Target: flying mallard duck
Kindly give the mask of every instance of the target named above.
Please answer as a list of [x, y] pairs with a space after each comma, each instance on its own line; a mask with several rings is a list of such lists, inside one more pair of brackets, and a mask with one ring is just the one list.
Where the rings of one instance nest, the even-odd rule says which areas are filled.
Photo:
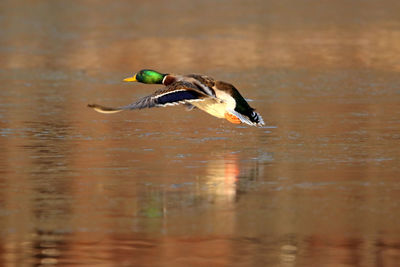
[[139, 82], [147, 84], [162, 84], [166, 86], [141, 99], [134, 103], [125, 106], [117, 107], [107, 107], [96, 104], [89, 104], [88, 106], [102, 113], [115, 113], [120, 111], [156, 107], [162, 107], [180, 104], [184, 104], [190, 109], [196, 107], [218, 118], [226, 118], [229, 122], [237, 124], [244, 123], [254, 126], [263, 126], [264, 122], [261, 116], [251, 107], [234, 86], [228, 83], [214, 80], [213, 78], [207, 76], [194, 74], [185, 75], [163, 74], [153, 70], [145, 69], [123, 80], [127, 82]]

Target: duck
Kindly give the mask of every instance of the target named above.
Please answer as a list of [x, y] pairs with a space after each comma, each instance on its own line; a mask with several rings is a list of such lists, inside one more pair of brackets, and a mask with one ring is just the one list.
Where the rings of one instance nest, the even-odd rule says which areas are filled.
[[138, 82], [146, 84], [159, 84], [164, 86], [157, 90], [152, 94], [144, 97], [133, 103], [124, 106], [116, 107], [110, 107], [97, 104], [88, 104], [88, 106], [98, 112], [107, 114], [130, 110], [157, 107], [164, 107], [178, 105], [184, 105], [190, 110], [197, 108], [215, 117], [225, 119], [234, 124], [239, 124], [243, 123], [252, 126], [260, 127], [265, 125], [264, 121], [261, 115], [252, 108], [245, 99], [232, 84], [214, 79], [206, 75], [194, 74], [183, 75], [163, 73], [150, 69], [143, 69], [131, 76], [122, 80], [126, 82]]

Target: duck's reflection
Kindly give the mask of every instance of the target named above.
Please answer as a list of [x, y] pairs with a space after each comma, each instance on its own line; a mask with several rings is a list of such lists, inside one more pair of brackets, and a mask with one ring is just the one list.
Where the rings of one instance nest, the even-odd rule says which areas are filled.
[[219, 155], [216, 160], [210, 161], [206, 167], [205, 182], [207, 190], [206, 193], [209, 197], [214, 200], [216, 205], [222, 204], [226, 204], [230, 203], [235, 200], [236, 195], [237, 191], [237, 186], [238, 178], [240, 173], [238, 156], [235, 154], [229, 154], [225, 155]]
[[231, 152], [226, 152], [228, 153], [213, 155], [214, 159], [207, 164], [205, 177], [207, 188], [207, 195], [215, 200], [217, 205], [221, 204], [223, 205], [239, 201], [239, 197], [247, 192], [252, 186], [263, 174], [263, 165], [259, 164], [259, 160], [251, 160], [240, 158], [240, 154]]

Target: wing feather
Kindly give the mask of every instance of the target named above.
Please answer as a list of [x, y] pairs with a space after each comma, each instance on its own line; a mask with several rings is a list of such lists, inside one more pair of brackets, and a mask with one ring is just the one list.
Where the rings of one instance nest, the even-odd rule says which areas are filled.
[[89, 104], [88, 107], [92, 108], [101, 113], [115, 113], [126, 110], [130, 110], [147, 108], [158, 107], [164, 107], [173, 105], [184, 104], [197, 101], [201, 101], [208, 96], [201, 91], [200, 92], [196, 86], [189, 82], [183, 81], [178, 81], [158, 90], [151, 95], [146, 96], [135, 102], [131, 104], [119, 107], [108, 107], [96, 104]]

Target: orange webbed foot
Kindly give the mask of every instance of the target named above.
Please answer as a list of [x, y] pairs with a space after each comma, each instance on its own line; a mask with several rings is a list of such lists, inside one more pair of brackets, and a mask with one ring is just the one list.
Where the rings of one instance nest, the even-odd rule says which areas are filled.
[[240, 124], [241, 122], [241, 120], [236, 116], [230, 113], [227, 112], [224, 114], [226, 119], [230, 122], [236, 124]]

